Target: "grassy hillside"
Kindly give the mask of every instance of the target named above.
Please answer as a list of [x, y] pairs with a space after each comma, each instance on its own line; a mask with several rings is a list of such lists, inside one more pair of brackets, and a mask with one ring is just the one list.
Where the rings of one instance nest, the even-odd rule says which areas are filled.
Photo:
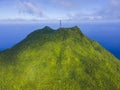
[[12, 48], [4, 51], [0, 53], [0, 90], [120, 90], [120, 61], [115, 58], [115, 57], [102, 47], [96, 42], [92, 40], [91, 40], [82, 34], [78, 27], [68, 28], [59, 28], [58, 30], [54, 30], [48, 27], [45, 27], [45, 28], [38, 30], [35, 31], [30, 34], [22, 41], [16, 45]]

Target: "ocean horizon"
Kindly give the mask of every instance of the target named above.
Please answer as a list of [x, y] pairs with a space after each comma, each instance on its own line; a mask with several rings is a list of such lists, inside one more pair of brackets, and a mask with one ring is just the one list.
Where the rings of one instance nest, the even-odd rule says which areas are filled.
[[[85, 35], [91, 39], [97, 41], [99, 43], [105, 48], [109, 51], [115, 56], [119, 59], [120, 59], [120, 39], [119, 41], [120, 35], [120, 23], [116, 22], [118, 23], [113, 22], [113, 23], [83, 23], [76, 22], [78, 23], [72, 23], [62, 22], [62, 27], [71, 27], [78, 26], [84, 34]], [[0, 23], [0, 51], [3, 51], [4, 50], [12, 47], [16, 44], [21, 41], [29, 34], [34, 31], [38, 29], [40, 29], [46, 26], [48, 26], [54, 29], [60, 28], [59, 27], [59, 22], [57, 23]]]

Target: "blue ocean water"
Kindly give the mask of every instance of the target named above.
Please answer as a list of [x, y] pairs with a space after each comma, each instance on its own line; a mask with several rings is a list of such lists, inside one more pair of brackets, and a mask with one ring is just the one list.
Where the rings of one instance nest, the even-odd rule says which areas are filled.
[[[80, 23], [76, 22], [78, 23], [63, 22], [62, 25], [62, 27], [68, 27], [79, 26], [79, 27], [84, 34], [90, 38], [98, 42], [105, 48], [108, 50], [118, 58], [120, 59], [120, 23], [91, 23], [93, 22], [89, 23]], [[55, 29], [59, 28], [59, 23], [15, 23], [17, 24], [13, 23], [0, 23], [0, 51], [4, 50], [8, 48], [10, 48], [16, 44], [17, 43], [24, 39], [27, 35], [37, 29], [43, 28], [45, 26], [49, 26]]]

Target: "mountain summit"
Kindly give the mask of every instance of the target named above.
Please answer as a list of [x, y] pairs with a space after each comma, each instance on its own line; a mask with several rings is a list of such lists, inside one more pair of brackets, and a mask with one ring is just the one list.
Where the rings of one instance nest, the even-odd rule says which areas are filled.
[[117, 59], [110, 53], [101, 46], [101, 45], [94, 41], [86, 37], [80, 30], [77, 26], [70, 28], [60, 28], [56, 30], [51, 29], [51, 28], [47, 26], [42, 29], [37, 30], [28, 35], [25, 39], [10, 49], [4, 51], [0, 53], [0, 90], [120, 90], [120, 61]]

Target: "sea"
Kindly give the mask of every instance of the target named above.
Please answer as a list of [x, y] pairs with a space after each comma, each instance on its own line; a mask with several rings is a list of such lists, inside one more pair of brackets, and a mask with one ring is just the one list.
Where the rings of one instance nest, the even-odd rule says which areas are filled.
[[[96, 41], [100, 44], [106, 49], [112, 53], [113, 55], [119, 59], [120, 59], [120, 22], [62, 22], [62, 27], [71, 27], [78, 26], [83, 33], [88, 37]], [[4, 51], [3, 50], [13, 47], [16, 44], [22, 40], [29, 34], [34, 31], [38, 29], [40, 29], [46, 26], [48, 26], [54, 29], [56, 29], [60, 27], [59, 22], [49, 22], [45, 23], [47, 22], [41, 23], [43, 22], [39, 23], [41, 22], [29, 23], [30, 22], [26, 23], [0, 23], [0, 51]]]

